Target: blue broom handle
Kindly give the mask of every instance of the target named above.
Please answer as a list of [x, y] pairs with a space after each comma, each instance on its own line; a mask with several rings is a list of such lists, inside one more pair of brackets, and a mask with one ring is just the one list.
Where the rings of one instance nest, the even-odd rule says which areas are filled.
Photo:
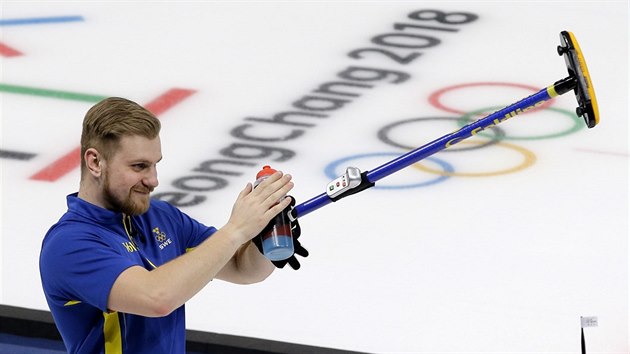
[[[487, 128], [494, 126], [518, 115], [539, 107], [546, 101], [558, 95], [553, 84], [550, 86], [515, 103], [467, 125], [456, 131], [441, 137], [429, 143], [417, 148], [367, 172], [367, 178], [369, 182], [373, 183], [398, 171], [468, 138], [477, 134]], [[334, 201], [325, 193], [323, 193], [307, 201], [296, 206], [294, 210], [296, 217], [302, 217]]]

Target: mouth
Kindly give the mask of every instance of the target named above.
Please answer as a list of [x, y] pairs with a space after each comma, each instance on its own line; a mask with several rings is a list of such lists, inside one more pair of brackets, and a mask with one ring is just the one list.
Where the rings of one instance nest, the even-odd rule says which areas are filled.
[[148, 196], [153, 191], [151, 190], [132, 190], [135, 192], [139, 194], [146, 195]]

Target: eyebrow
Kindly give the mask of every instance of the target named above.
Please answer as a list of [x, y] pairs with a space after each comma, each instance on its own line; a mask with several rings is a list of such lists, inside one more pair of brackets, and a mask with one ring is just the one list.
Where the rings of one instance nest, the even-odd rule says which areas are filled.
[[[137, 159], [132, 159], [128, 162], [131, 164], [143, 163], [152, 164], [153, 162], [148, 159], [144, 158], [139, 158]], [[160, 162], [163, 158], [163, 156], [159, 156], [161, 157], [155, 162], [156, 164]]]

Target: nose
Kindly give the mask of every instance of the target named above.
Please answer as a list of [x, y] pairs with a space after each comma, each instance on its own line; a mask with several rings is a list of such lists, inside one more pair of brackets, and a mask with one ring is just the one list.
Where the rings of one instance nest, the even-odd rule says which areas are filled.
[[159, 184], [158, 178], [157, 175], [157, 169], [154, 165], [152, 168], [150, 168], [147, 174], [143, 180], [143, 183], [148, 187], [152, 188], [152, 189], [156, 188]]

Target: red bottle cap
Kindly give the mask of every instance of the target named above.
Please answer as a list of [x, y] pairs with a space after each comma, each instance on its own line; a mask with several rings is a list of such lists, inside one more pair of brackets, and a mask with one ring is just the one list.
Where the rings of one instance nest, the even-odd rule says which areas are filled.
[[262, 170], [259, 171], [256, 176], [256, 179], [258, 179], [262, 177], [271, 175], [277, 171], [268, 165], [264, 165], [266, 166], [263, 166]]

